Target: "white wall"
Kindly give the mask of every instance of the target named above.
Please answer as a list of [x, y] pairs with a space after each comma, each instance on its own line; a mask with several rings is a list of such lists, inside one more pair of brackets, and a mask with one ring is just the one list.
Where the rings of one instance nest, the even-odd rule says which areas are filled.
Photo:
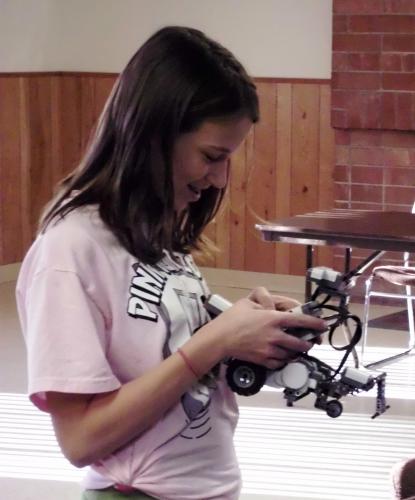
[[187, 25], [201, 29], [230, 49], [242, 61], [253, 76], [312, 78], [330, 78], [332, 0], [0, 0], [0, 72], [39, 71], [74, 71], [119, 72], [139, 45], [153, 32], [164, 25], [171, 24]]

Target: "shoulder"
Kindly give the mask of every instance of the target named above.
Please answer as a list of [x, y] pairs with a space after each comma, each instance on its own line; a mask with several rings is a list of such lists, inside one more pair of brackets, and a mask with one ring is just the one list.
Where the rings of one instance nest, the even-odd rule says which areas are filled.
[[51, 222], [44, 232], [38, 235], [24, 260], [23, 266], [31, 266], [33, 273], [46, 269], [51, 269], [81, 273], [86, 268], [90, 268], [93, 262], [107, 260], [107, 255], [111, 248], [120, 248], [115, 236], [106, 227], [99, 216], [97, 208], [92, 206], [74, 210], [61, 219]]

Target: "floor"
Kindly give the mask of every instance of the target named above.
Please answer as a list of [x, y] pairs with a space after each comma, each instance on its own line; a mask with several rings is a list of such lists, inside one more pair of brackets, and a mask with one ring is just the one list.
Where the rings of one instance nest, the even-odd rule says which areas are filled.
[[[339, 418], [333, 419], [313, 407], [314, 397], [310, 395], [299, 401], [291, 408], [286, 407], [282, 392], [265, 386], [256, 396], [239, 397], [241, 414], [236, 436], [236, 445], [244, 481], [241, 500], [391, 500], [389, 473], [394, 463], [415, 453], [415, 357], [409, 357], [383, 368], [387, 374], [387, 397], [390, 408], [386, 413], [375, 419], [370, 418], [375, 410], [376, 389], [343, 399], [344, 411]], [[48, 417], [31, 406], [24, 394], [26, 385], [25, 353], [15, 309], [13, 272], [0, 275], [0, 498], [4, 500], [78, 500], [81, 471], [69, 465], [59, 452]], [[275, 293], [287, 295], [302, 300], [303, 278], [211, 269], [205, 268], [204, 273], [213, 291], [233, 300], [245, 295], [252, 286], [266, 286]], [[371, 331], [368, 361], [396, 351], [405, 341], [405, 332], [377, 328]], [[324, 342], [313, 349], [313, 355], [331, 365], [338, 363], [341, 356]], [[386, 306], [373, 308], [374, 318], [397, 310]], [[351, 305], [352, 311], [361, 316], [360, 305]]]

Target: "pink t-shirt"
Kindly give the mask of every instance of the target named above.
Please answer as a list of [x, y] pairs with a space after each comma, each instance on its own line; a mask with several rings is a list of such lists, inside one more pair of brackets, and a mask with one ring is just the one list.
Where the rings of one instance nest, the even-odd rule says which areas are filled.
[[[210, 293], [191, 256], [177, 254], [178, 262], [167, 255], [155, 266], [143, 265], [123, 248], [102, 222], [95, 207], [88, 207], [74, 211], [37, 238], [24, 260], [17, 284], [17, 303], [28, 352], [29, 396], [40, 409], [47, 411], [45, 391], [77, 393], [101, 393], [114, 390], [160, 363], [186, 341], [208, 318], [200, 298]], [[115, 483], [131, 485], [157, 498], [175, 500], [238, 499], [240, 490], [240, 474], [233, 443], [233, 436], [238, 414], [235, 398], [224, 380], [222, 366], [219, 376], [197, 384], [149, 430], [128, 445], [91, 467], [83, 483], [86, 488], [105, 487]]]

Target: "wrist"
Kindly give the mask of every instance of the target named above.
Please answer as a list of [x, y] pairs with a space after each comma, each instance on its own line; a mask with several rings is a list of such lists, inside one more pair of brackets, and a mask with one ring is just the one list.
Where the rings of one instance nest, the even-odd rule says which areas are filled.
[[227, 357], [223, 332], [214, 325], [215, 321], [211, 321], [198, 330], [181, 348], [182, 351], [189, 361], [194, 371], [199, 376], [203, 376], [213, 368], [217, 364]]

